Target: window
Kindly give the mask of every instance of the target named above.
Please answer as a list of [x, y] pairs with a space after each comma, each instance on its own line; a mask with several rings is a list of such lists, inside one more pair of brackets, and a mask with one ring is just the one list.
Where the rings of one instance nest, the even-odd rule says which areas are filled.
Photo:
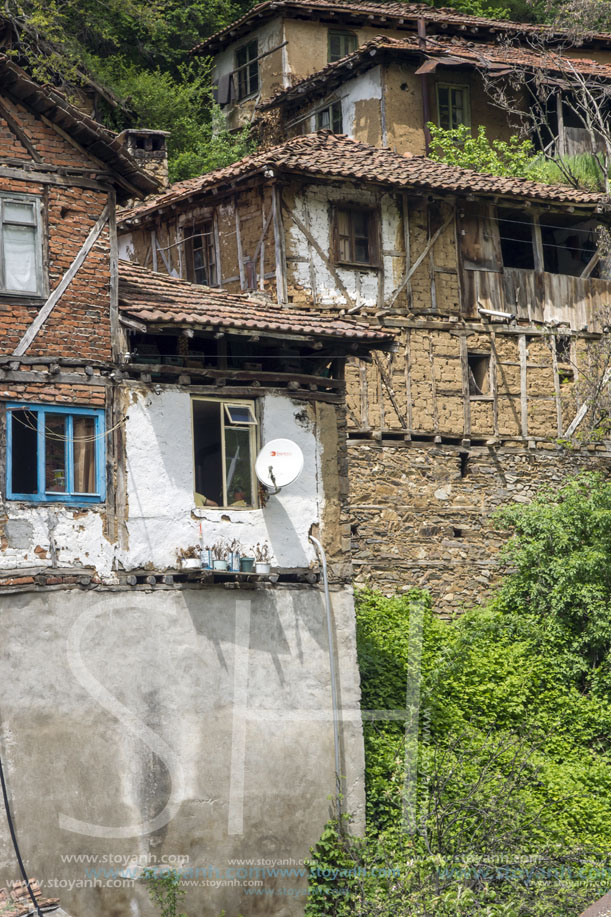
[[242, 508], [254, 508], [257, 504], [254, 465], [257, 437], [257, 422], [253, 401], [218, 401], [196, 397], [193, 401], [193, 427], [195, 494], [195, 505]]
[[534, 271], [533, 226], [532, 219], [519, 210], [509, 210], [500, 208], [498, 212], [500, 237], [503, 265], [510, 268], [519, 268]]
[[337, 101], [327, 107], [321, 110], [316, 113], [316, 130], [324, 129], [332, 131], [334, 133], [342, 133], [343, 131], [341, 102]]
[[210, 220], [191, 228], [185, 227], [187, 270], [188, 278], [192, 283], [214, 286], [218, 284], [217, 275], [216, 252], [214, 229], [213, 222]]
[[237, 80], [237, 89], [238, 99], [242, 99], [257, 93], [259, 88], [258, 45], [258, 40], [253, 40], [236, 51], [236, 64], [235, 73]]
[[469, 396], [481, 396], [490, 394], [490, 354], [469, 353], [468, 358]]
[[376, 215], [374, 211], [355, 207], [338, 207], [335, 211], [335, 254], [337, 262], [359, 265], [377, 266], [378, 261], [377, 228]]
[[[579, 221], [574, 215], [554, 214], [543, 214], [540, 219], [544, 269], [547, 272], [572, 276], [580, 276], [588, 266], [597, 250], [596, 222], [592, 220]], [[589, 274], [595, 277], [599, 276], [600, 270], [596, 265]]]
[[345, 31], [329, 30], [328, 35], [328, 62], [330, 63], [338, 60], [355, 51], [357, 47], [357, 36], [355, 32]]
[[470, 126], [470, 96], [469, 87], [443, 84], [437, 84], [437, 97], [439, 126], [445, 130], [454, 129], [461, 125]]
[[73, 503], [101, 502], [105, 496], [104, 451], [104, 414], [102, 410], [9, 404], [7, 408], [7, 498], [41, 502], [55, 501]]
[[44, 288], [42, 274], [42, 238], [39, 200], [30, 196], [0, 196], [0, 253], [0, 288], [2, 292], [23, 295], [44, 295]]

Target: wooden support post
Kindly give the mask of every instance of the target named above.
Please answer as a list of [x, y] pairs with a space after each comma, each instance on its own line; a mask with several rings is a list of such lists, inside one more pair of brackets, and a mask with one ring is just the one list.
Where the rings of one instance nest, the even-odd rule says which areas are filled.
[[528, 412], [527, 389], [527, 347], [525, 334], [519, 334], [519, 341], [520, 373], [520, 392], [521, 414], [521, 434], [524, 438], [528, 438]]
[[[402, 197], [403, 225], [403, 231], [405, 254], [405, 276], [407, 277], [410, 271], [411, 263], [411, 251], [409, 219], [409, 205], [407, 193], [403, 192]], [[409, 279], [406, 284], [406, 292], [408, 299], [408, 305], [411, 306], [411, 284]]]
[[157, 272], [158, 268], [157, 255], [157, 247], [156, 232], [153, 228], [151, 231], [151, 241], [152, 263], [152, 268], [153, 272]]
[[119, 289], [118, 266], [118, 251], [116, 225], [116, 195], [114, 191], [109, 194], [109, 230], [110, 252], [109, 265], [110, 269], [109, 288], [109, 313], [111, 344], [111, 350], [114, 360], [118, 361], [122, 349], [121, 344], [124, 336], [119, 321], [119, 307], [118, 303]]
[[493, 400], [493, 433], [496, 438], [499, 432], [498, 415], [498, 395], [497, 364], [496, 337], [495, 331], [490, 331], [491, 344], [490, 367], [491, 392]]
[[411, 330], [407, 329], [406, 333], [405, 354], [404, 367], [406, 391], [407, 419], [407, 425], [410, 439], [413, 428], [413, 410], [411, 392]]
[[464, 437], [469, 438], [471, 433], [470, 394], [469, 374], [467, 337], [464, 334], [460, 336], [460, 356], [462, 385], [463, 403], [463, 417]]
[[239, 272], [241, 290], [246, 290], [246, 280], [243, 259], [243, 252], [241, 238], [238, 200], [236, 196], [234, 199], [234, 207], [237, 249]]
[[369, 409], [368, 388], [367, 366], [362, 360], [359, 363], [360, 389], [361, 421], [362, 429], [366, 430], [370, 429]]
[[555, 399], [557, 422], [557, 433], [560, 438], [563, 432], [560, 384], [558, 369], [556, 339], [555, 335], [551, 335], [551, 341], [552, 363], [554, 386]]
[[280, 304], [286, 304], [288, 296], [287, 291], [286, 266], [285, 241], [283, 221], [282, 218], [282, 193], [280, 188], [275, 182], [272, 187], [272, 208], [274, 231], [276, 278], [277, 299]]
[[[382, 364], [382, 358], [377, 353], [373, 353], [373, 360], [378, 369], [382, 383], [386, 388], [388, 392], [389, 398], [392, 404], [402, 429], [406, 429], [407, 427], [405, 418], [401, 412], [396, 398], [392, 384], [392, 379], [387, 374]], [[389, 358], [392, 360], [392, 353]]]
[[431, 377], [432, 414], [433, 418], [434, 431], [437, 433], [439, 430], [439, 423], [436, 390], [436, 383], [434, 367], [433, 346], [432, 339], [429, 335], [428, 342], [429, 358]]

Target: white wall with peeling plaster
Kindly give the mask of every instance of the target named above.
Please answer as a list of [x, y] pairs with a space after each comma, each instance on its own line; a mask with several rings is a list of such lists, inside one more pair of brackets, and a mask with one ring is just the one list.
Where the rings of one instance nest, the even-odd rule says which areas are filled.
[[158, 394], [145, 389], [131, 393], [126, 426], [128, 498], [128, 548], [117, 556], [126, 569], [153, 565], [158, 568], [179, 567], [202, 546], [212, 545], [220, 539], [226, 542], [238, 540], [243, 554], [251, 557], [257, 544], [270, 546], [273, 567], [306, 567], [315, 561], [315, 553], [308, 537], [311, 526], [320, 521], [323, 499], [320, 471], [320, 458], [314, 416], [303, 403], [295, 403], [285, 396], [267, 395], [261, 399], [261, 443], [280, 437], [289, 438], [298, 443], [304, 455], [304, 469], [299, 479], [276, 495], [270, 496], [265, 507], [253, 510], [243, 509], [196, 508], [194, 502], [194, 477], [190, 394], [179, 390], [164, 390]]
[[[296, 195], [294, 209], [301, 221], [309, 230], [323, 252], [332, 257], [332, 205], [339, 204], [377, 208], [380, 220], [382, 268], [334, 265], [336, 271], [355, 305], [375, 306], [381, 301], [387, 301], [394, 289], [394, 277], [398, 275], [394, 262], [399, 259], [400, 267], [404, 268], [404, 254], [395, 251], [402, 224], [401, 213], [394, 195], [367, 190], [356, 186], [336, 188], [312, 184]], [[329, 262], [323, 259], [308, 242], [296, 223], [287, 218], [289, 244], [287, 254], [290, 282], [302, 289], [311, 290], [313, 274], [316, 286], [314, 302], [325, 305], [349, 305], [329, 268]], [[291, 254], [298, 257], [291, 261]]]
[[104, 533], [106, 506], [73, 507], [55, 504], [40, 506], [8, 501], [4, 505], [6, 517], [3, 528], [4, 547], [0, 555], [0, 569], [92, 568], [106, 581], [115, 582], [119, 571], [138, 569], [189, 569], [199, 565], [200, 548], [222, 542], [239, 542], [241, 555], [253, 556], [256, 545], [268, 545], [273, 567], [304, 568], [316, 562], [316, 555], [308, 536], [312, 526], [321, 522], [324, 500], [321, 466], [322, 446], [313, 408], [281, 395], [264, 395], [260, 400], [260, 444], [279, 437], [295, 440], [304, 454], [304, 469], [299, 479], [276, 495], [270, 495], [266, 505], [258, 509], [202, 508], [195, 507], [191, 399], [189, 392], [171, 387], [155, 392], [149, 386], [124, 389], [127, 490], [127, 538], [124, 548], [112, 543]]

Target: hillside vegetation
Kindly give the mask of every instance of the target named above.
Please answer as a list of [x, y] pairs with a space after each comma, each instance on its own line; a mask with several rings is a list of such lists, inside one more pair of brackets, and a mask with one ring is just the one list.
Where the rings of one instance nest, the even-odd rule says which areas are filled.
[[[530, 505], [514, 505], [499, 520], [515, 532], [505, 552], [510, 571], [491, 602], [447, 624], [434, 616], [428, 596], [417, 591], [391, 599], [366, 591], [358, 600], [357, 623], [364, 710], [379, 711], [365, 726], [368, 832], [365, 838], [350, 838], [331, 820], [313, 855], [307, 917], [434, 917], [573, 917], [608, 889], [611, 848], [611, 484], [589, 474], [567, 485], [557, 496], [546, 493]], [[392, 711], [387, 721], [381, 711]]]

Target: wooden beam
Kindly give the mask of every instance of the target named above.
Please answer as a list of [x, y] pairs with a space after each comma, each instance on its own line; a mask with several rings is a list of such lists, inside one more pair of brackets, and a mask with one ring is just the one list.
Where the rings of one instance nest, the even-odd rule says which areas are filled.
[[520, 334], [519, 339], [520, 375], [520, 393], [521, 415], [521, 435], [526, 438], [528, 435], [528, 411], [527, 388], [527, 357], [526, 334]]
[[460, 342], [460, 351], [461, 373], [463, 401], [463, 424], [465, 437], [470, 437], [471, 431], [470, 396], [469, 374], [468, 355], [468, 347], [466, 335], [461, 335], [459, 340]]
[[6, 107], [2, 101], [0, 101], [0, 115], [6, 122], [9, 128], [19, 140], [25, 148], [33, 160], [38, 163], [42, 163], [42, 158], [36, 149], [31, 139], [26, 133], [18, 122]]
[[411, 332], [408, 328], [406, 332], [405, 354], [404, 367], [406, 391], [407, 419], [407, 425], [410, 436], [413, 428], [413, 410], [411, 394]]
[[557, 433], [559, 437], [562, 436], [562, 411], [560, 385], [557, 356], [556, 336], [552, 334], [551, 339], [552, 365], [555, 397], [557, 423]]
[[234, 200], [235, 228], [239, 271], [240, 283], [240, 287], [243, 292], [246, 288], [246, 280], [243, 259], [243, 253], [241, 237], [239, 209], [237, 195]]
[[490, 365], [491, 392], [493, 400], [493, 430], [495, 437], [498, 436], [499, 429], [498, 420], [498, 391], [497, 366], [496, 335], [494, 331], [490, 331], [491, 346]]
[[424, 249], [392, 295], [389, 305], [392, 305], [409, 282], [411, 278], [427, 256], [437, 241], [440, 236], [450, 224], [455, 215], [455, 210], [453, 207], [449, 216], [428, 241]]
[[[276, 283], [277, 299], [280, 304], [286, 304], [288, 296], [287, 291], [286, 267], [285, 241], [282, 217], [282, 191], [275, 182], [272, 186], [272, 215], [274, 227], [275, 260], [276, 270]], [[290, 215], [295, 219], [294, 214]]]
[[405, 418], [402, 414], [398, 405], [391, 380], [387, 375], [385, 370], [377, 353], [373, 352], [373, 359], [379, 371], [382, 382], [385, 386], [388, 392], [389, 398], [392, 404], [398, 419], [403, 429], [407, 429], [408, 426]]
[[99, 238], [109, 219], [110, 207], [108, 202], [97, 221], [90, 231], [86, 239], [69, 268], [62, 278], [60, 282], [40, 310], [38, 314], [26, 331], [13, 353], [16, 357], [25, 353], [56, 305], [59, 300], [79, 270], [87, 255]]

